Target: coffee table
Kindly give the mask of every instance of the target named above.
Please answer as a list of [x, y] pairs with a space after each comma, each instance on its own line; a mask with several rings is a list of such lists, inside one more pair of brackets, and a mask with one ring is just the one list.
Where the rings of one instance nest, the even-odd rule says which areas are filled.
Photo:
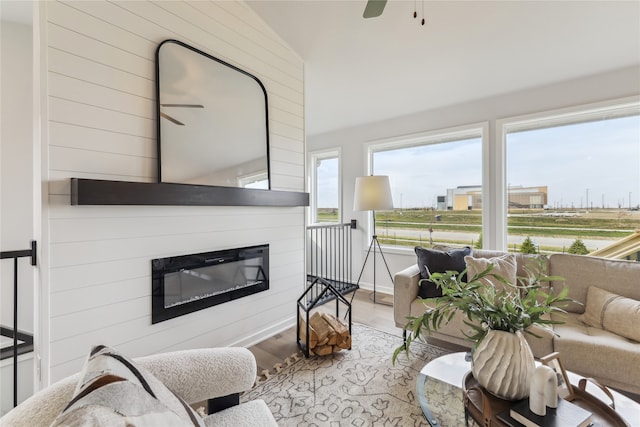
[[[416, 384], [417, 397], [426, 419], [432, 427], [454, 427], [464, 426], [465, 422], [462, 383], [464, 376], [471, 368], [470, 356], [463, 352], [458, 352], [439, 357], [426, 364], [420, 372]], [[615, 400], [615, 408], [628, 422], [632, 426], [640, 426], [640, 404], [617, 392], [611, 390]], [[605, 402], [609, 403], [610, 399], [597, 387], [589, 385], [587, 391]], [[581, 377], [571, 372], [567, 372], [571, 384], [577, 384]], [[478, 425], [471, 420], [469, 425]]]

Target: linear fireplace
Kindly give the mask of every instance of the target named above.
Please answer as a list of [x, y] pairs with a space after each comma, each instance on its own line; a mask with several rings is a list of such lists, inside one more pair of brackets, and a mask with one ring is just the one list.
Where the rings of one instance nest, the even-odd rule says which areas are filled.
[[156, 323], [269, 289], [269, 245], [256, 246], [156, 259], [152, 259], [152, 323]]

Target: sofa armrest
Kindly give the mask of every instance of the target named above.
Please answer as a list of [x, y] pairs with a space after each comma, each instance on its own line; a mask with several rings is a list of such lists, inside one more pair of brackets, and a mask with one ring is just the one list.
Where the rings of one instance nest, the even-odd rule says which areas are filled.
[[0, 426], [24, 427], [41, 426], [49, 426], [68, 404], [73, 396], [76, 385], [80, 377], [79, 373], [62, 379], [61, 380], [47, 387], [31, 396], [11, 410], [0, 419]]
[[[145, 368], [188, 403], [195, 403], [248, 390], [253, 386], [256, 376], [256, 363], [253, 355], [248, 349], [231, 347], [178, 351], [133, 359], [137, 364]], [[76, 374], [65, 378], [36, 393], [3, 416], [0, 425], [25, 427], [50, 425], [66, 406], [72, 397], [80, 375]]]
[[418, 297], [420, 275], [418, 266], [415, 264], [399, 272], [394, 275], [394, 300], [393, 304], [394, 310], [394, 319], [397, 327], [404, 328], [407, 322], [407, 318], [411, 313], [411, 304]]
[[165, 353], [143, 357], [136, 359], [136, 363], [148, 370], [163, 383], [187, 402], [191, 404], [217, 397], [221, 397], [248, 390], [252, 387], [255, 381], [257, 369], [255, 359], [252, 353], [244, 348], [231, 347], [227, 348], [216, 348], [188, 350]]

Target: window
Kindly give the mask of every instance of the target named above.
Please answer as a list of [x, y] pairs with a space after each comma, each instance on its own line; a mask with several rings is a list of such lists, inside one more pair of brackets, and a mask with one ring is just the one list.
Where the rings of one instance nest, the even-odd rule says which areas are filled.
[[452, 246], [479, 246], [482, 232], [483, 174], [483, 137], [487, 128], [481, 124], [468, 127], [423, 134], [387, 141], [372, 143], [369, 148], [370, 171], [374, 175], [389, 175], [394, 203], [393, 211], [376, 212], [376, 232], [381, 244], [402, 247], [445, 245]]
[[341, 185], [340, 162], [340, 150], [329, 150], [331, 151], [316, 152], [311, 154], [311, 198], [311, 223], [337, 223], [341, 221]]
[[515, 251], [552, 253], [563, 252], [588, 254], [615, 243], [640, 228], [640, 104], [636, 103], [510, 122], [504, 125], [504, 137], [506, 152], [507, 234], [508, 250]]

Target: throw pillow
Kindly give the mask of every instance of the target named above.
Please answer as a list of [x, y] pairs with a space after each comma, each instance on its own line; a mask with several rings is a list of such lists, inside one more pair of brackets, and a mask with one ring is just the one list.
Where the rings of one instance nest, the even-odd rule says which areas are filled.
[[[425, 279], [420, 283], [419, 296], [422, 298], [432, 298], [442, 296], [442, 290], [429, 280], [430, 273], [444, 273], [447, 271], [452, 271], [461, 272], [466, 268], [464, 258], [471, 254], [471, 248], [468, 247], [446, 251], [435, 250], [416, 246], [414, 250], [417, 256], [417, 262], [420, 272], [421, 279]], [[462, 281], [467, 279], [463, 276]]]
[[[506, 254], [501, 256], [492, 258], [475, 258], [471, 256], [466, 256], [465, 260], [468, 271], [468, 277], [473, 277], [487, 269], [491, 263], [493, 266], [491, 273], [502, 277], [512, 284], [516, 284], [517, 274], [516, 254]], [[504, 284], [489, 274], [480, 280], [483, 284], [492, 286], [499, 292], [504, 289]]]
[[632, 340], [640, 342], [640, 305], [640, 301], [618, 295], [594, 286], [589, 286], [587, 294], [586, 305], [584, 314], [579, 317], [583, 322], [591, 326], [609, 331]]
[[171, 391], [148, 371], [136, 365], [127, 357], [108, 347], [100, 345], [93, 348], [84, 366], [72, 400], [54, 422], [51, 426], [100, 426], [104, 425], [115, 426], [134, 426], [138, 427], [151, 426], [204, 426], [202, 418], [186, 403]]

